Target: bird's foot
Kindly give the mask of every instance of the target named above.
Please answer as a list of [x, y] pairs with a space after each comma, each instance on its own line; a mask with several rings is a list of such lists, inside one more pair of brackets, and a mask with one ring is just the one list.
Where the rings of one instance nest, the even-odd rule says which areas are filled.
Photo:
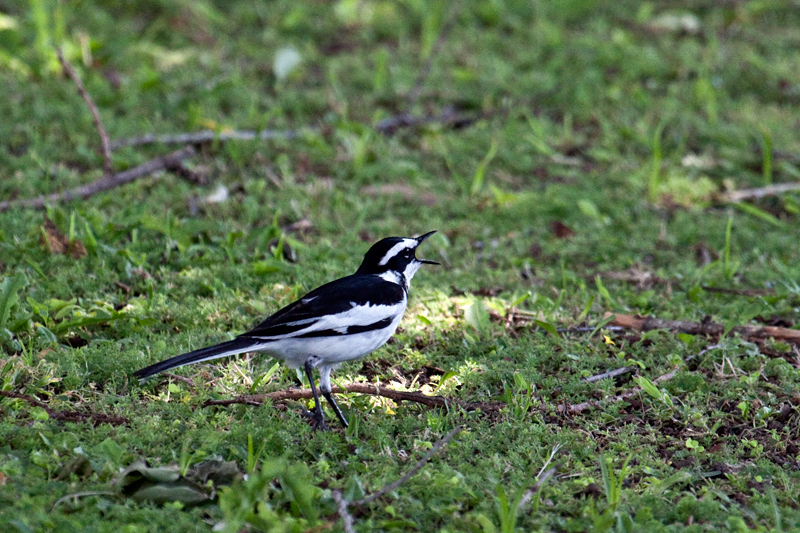
[[309, 411], [305, 406], [301, 406], [302, 410], [301, 415], [309, 419], [313, 428], [317, 430], [329, 431], [330, 429], [325, 422], [321, 414], [320, 414], [315, 411]]

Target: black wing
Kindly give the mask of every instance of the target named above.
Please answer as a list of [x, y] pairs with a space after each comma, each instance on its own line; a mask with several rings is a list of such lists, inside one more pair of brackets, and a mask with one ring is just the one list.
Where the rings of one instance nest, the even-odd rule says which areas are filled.
[[387, 281], [376, 275], [351, 275], [321, 286], [273, 314], [250, 331], [239, 337], [272, 337], [290, 334], [308, 327], [321, 318], [350, 310], [355, 306], [396, 305], [406, 297], [404, 289], [400, 285]]

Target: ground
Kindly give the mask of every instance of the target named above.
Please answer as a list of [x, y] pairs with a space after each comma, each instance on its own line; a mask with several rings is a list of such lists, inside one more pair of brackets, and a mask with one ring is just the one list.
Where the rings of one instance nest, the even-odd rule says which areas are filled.
[[[773, 326], [794, 332], [800, 306], [799, 194], [771, 188], [800, 181], [800, 13], [792, 2], [476, 1], [198, 2], [33, 2], [0, 6], [0, 345], [0, 521], [2, 531], [341, 531], [382, 531], [790, 531], [799, 529], [800, 353], [796, 339], [751, 336], [736, 326]], [[295, 399], [216, 405], [206, 402], [300, 388], [303, 377], [265, 357], [244, 357], [191, 366], [141, 385], [129, 375], [146, 364], [232, 337], [323, 282], [353, 272], [371, 243], [387, 235], [412, 236], [435, 230], [419, 254], [443, 264], [423, 267], [412, 282], [409, 309], [395, 337], [383, 348], [334, 372], [336, 385], [364, 382], [446, 398], [444, 408], [352, 392], [338, 395], [351, 426], [343, 431], [328, 410], [333, 432], [314, 431], [303, 411], [312, 403]], [[128, 138], [212, 131], [181, 163], [80, 200], [48, 201], [41, 211], [17, 203], [103, 179], [104, 155], [90, 109], [56, 57], [56, 45], [84, 83], [110, 139], [112, 171], [123, 172], [186, 146], [186, 142], [117, 143]], [[611, 315], [722, 325], [721, 335], [613, 327]], [[460, 428], [415, 475], [374, 501], [337, 513], [336, 497], [353, 502], [402, 477], [442, 436]], [[227, 139], [232, 132], [265, 130], [270, 139]], [[624, 366], [612, 379], [585, 379]]]

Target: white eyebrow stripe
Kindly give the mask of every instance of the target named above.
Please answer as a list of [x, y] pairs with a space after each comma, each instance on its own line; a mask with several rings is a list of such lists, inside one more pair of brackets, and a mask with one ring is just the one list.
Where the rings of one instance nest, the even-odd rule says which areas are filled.
[[418, 242], [414, 239], [404, 239], [398, 243], [391, 248], [383, 257], [378, 264], [382, 266], [386, 265], [390, 261], [392, 257], [396, 256], [401, 250], [408, 248], [413, 248]]

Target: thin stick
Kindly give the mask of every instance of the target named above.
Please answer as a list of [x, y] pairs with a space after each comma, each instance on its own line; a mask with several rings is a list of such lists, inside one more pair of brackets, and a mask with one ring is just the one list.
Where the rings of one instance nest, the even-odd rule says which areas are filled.
[[394, 482], [385, 486], [372, 494], [360, 500], [348, 503], [352, 506], [363, 506], [391, 492], [407, 481], [417, 473], [439, 449], [445, 445], [458, 433], [462, 430], [462, 426], [457, 426], [441, 439], [437, 441], [424, 457], [416, 464], [403, 476]]
[[729, 203], [736, 203], [748, 200], [760, 199], [769, 196], [774, 196], [793, 191], [800, 190], [800, 182], [794, 182], [790, 183], [785, 183], [775, 184], [763, 187], [729, 192], [720, 196], [721, 201]]
[[104, 177], [94, 182], [61, 192], [44, 195], [35, 198], [0, 202], [0, 213], [15, 207], [41, 209], [50, 204], [77, 199], [85, 199], [97, 194], [130, 182], [158, 171], [172, 168], [183, 160], [193, 155], [195, 151], [193, 147], [188, 146], [161, 157], [149, 161], [126, 171]]
[[81, 80], [70, 63], [65, 58], [60, 47], [56, 47], [56, 52], [59, 60], [66, 74], [70, 77], [77, 87], [78, 91], [90, 110], [95, 127], [99, 134], [101, 142], [101, 151], [104, 161], [104, 175], [110, 178], [113, 174], [113, 170], [109, 137], [107, 132], [102, 122], [99, 111]]
[[161, 375], [168, 378], [185, 383], [193, 388], [197, 388], [196, 384], [189, 378], [175, 374], [166, 372], [163, 372]]
[[137, 146], [149, 144], [200, 144], [215, 141], [242, 140], [294, 139], [303, 136], [305, 131], [312, 132], [318, 128], [308, 128], [304, 130], [283, 130], [239, 131], [240, 130], [219, 132], [212, 130], [204, 130], [192, 133], [183, 133], [172, 135], [162, 135], [148, 134], [138, 137], [120, 139], [112, 142], [110, 146], [112, 150], [128, 146]]
[[534, 495], [536, 495], [541, 488], [559, 469], [557, 464], [539, 475], [535, 484], [527, 490], [520, 500], [517, 509], [519, 513], [522, 509]]
[[78, 498], [94, 496], [110, 496], [114, 497], [119, 495], [113, 492], [107, 491], [88, 491], [86, 492], [80, 492], [67, 495], [57, 500], [51, 508], [51, 512], [54, 510], [60, 505], [68, 500], [73, 499], [76, 504]]
[[[332, 392], [337, 393], [346, 392], [366, 394], [388, 398], [396, 402], [409, 401], [425, 405], [429, 407], [439, 407], [446, 408], [456, 406], [461, 407], [467, 411], [476, 410], [487, 412], [499, 411], [506, 405], [502, 402], [465, 402], [454, 399], [445, 398], [440, 396], [430, 396], [417, 392], [396, 391], [380, 385], [374, 385], [363, 383], [352, 383], [342, 385], [342, 387], [333, 387]], [[245, 395], [225, 400], [210, 400], [203, 403], [202, 407], [213, 406], [223, 406], [235, 404], [261, 405], [264, 400], [278, 401], [287, 400], [310, 399], [313, 395], [311, 389], [292, 389], [257, 395]]]
[[[560, 412], [568, 412], [573, 414], [582, 412], [589, 409], [610, 403], [616, 403], [639, 394], [643, 390], [638, 385], [622, 394], [606, 398], [602, 400], [592, 400], [578, 404], [566, 405], [560, 405], [556, 408]], [[652, 383], [656, 384], [670, 380], [677, 374], [677, 368], [654, 379]]]
[[[725, 331], [724, 325], [709, 321], [700, 322], [665, 320], [652, 317], [637, 317], [628, 315], [616, 314], [609, 324], [642, 331], [646, 331], [658, 329], [663, 329], [695, 335], [706, 335], [721, 336]], [[800, 330], [773, 326], [737, 326], [730, 330], [746, 338], [772, 338], [800, 344]], [[606, 313], [606, 317], [610, 317], [612, 313]]]
[[770, 288], [764, 289], [733, 289], [717, 287], [702, 286], [703, 290], [716, 293], [736, 295], [747, 296], [751, 297], [775, 294], [775, 290]]
[[639, 367], [633, 366], [626, 366], [624, 367], [618, 368], [606, 371], [602, 373], [583, 378], [582, 377], [580, 381], [587, 383], [592, 383], [606, 379], [612, 378], [628, 373], [633, 372]]
[[421, 126], [428, 124], [443, 124], [453, 126], [463, 126], [471, 124], [483, 118], [487, 118], [493, 114], [492, 112], [476, 113], [458, 113], [451, 109], [444, 109], [439, 115], [417, 116], [407, 112], [383, 119], [376, 123], [374, 127], [377, 131], [385, 135], [391, 135], [399, 129]]
[[56, 411], [44, 403], [29, 395], [0, 390], [0, 397], [3, 397], [23, 400], [33, 406], [43, 409], [51, 419], [60, 421], [71, 422], [80, 422], [90, 420], [96, 425], [107, 423], [113, 425], [120, 425], [129, 423], [128, 418], [110, 415], [106, 415], [102, 413], [94, 413], [78, 411]]
[[337, 490], [333, 490], [331, 494], [333, 499], [337, 506], [337, 512], [342, 519], [344, 532], [347, 533], [355, 533], [353, 516], [349, 513], [348, 508], [349, 502], [343, 498], [341, 491]]

